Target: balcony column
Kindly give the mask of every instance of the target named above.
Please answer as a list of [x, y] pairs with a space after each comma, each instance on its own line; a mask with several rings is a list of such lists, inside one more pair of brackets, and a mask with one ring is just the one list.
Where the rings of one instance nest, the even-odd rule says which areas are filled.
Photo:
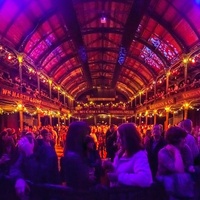
[[109, 125], [113, 124], [112, 123], [112, 115], [110, 115], [109, 118]]
[[188, 118], [188, 114], [189, 104], [188, 103], [184, 103], [183, 108], [184, 108], [183, 113], [184, 111], [184, 120]]
[[63, 94], [64, 106], [66, 103], [66, 93], [64, 91]]
[[60, 126], [60, 115], [58, 115], [58, 126]]
[[135, 124], [137, 124], [137, 113], [135, 113]]
[[37, 123], [38, 127], [41, 127], [41, 115], [38, 111], [37, 115], [38, 121], [38, 125]]
[[131, 108], [133, 108], [133, 100], [131, 98]]
[[70, 99], [71, 104], [70, 108], [73, 109], [74, 109], [74, 100], [72, 99]]
[[19, 70], [20, 84], [20, 93], [22, 93], [22, 80], [23, 82], [22, 77], [22, 67], [23, 66], [19, 65]]
[[49, 98], [52, 99], [52, 80], [50, 78], [48, 82], [49, 82]]
[[58, 89], [58, 93], [57, 96], [59, 102], [60, 100], [60, 89], [61, 89], [58, 85], [57, 91]]
[[166, 94], [168, 94], [169, 85], [169, 81], [170, 71], [167, 71], [166, 76]]
[[66, 114], [64, 114], [64, 126], [66, 126]]
[[70, 122], [71, 114], [68, 114], [68, 125], [70, 125], [71, 121]]
[[17, 57], [19, 64], [19, 71], [20, 85], [20, 93], [22, 93], [22, 84], [23, 78], [22, 77], [22, 73], [23, 59], [23, 54], [19, 54]]
[[142, 92], [140, 90], [139, 95], [139, 105], [141, 105], [141, 98]]
[[146, 103], [144, 104], [147, 104], [148, 100], [148, 90], [147, 88], [145, 97]]
[[72, 97], [68, 97], [68, 102], [70, 110], [71, 109], [73, 109], [73, 99], [70, 98]]
[[37, 87], [39, 95], [41, 94], [40, 81], [40, 77], [39, 76], [40, 72], [37, 72]]
[[185, 58], [183, 59], [184, 67], [184, 81], [185, 85], [184, 90], [185, 92], [187, 88], [186, 89], [187, 84], [186, 86], [188, 75], [188, 66], [189, 58]]
[[125, 117], [124, 115], [124, 123], [126, 123], [127, 119], [126, 115]]
[[98, 116], [94, 115], [94, 125], [98, 124], [97, 123], [97, 117]]
[[158, 111], [154, 110], [154, 122], [153, 120], [154, 126], [157, 122], [157, 112]]
[[168, 128], [169, 122], [169, 112], [166, 112], [166, 123], [165, 132]]
[[141, 120], [142, 122], [141, 116], [141, 112], [139, 115], [139, 125], [141, 125]]
[[22, 104], [18, 104], [19, 115], [20, 129], [22, 132], [23, 130], [23, 124], [24, 120], [23, 113], [23, 105]]
[[157, 85], [157, 81], [154, 81], [154, 102], [156, 99], [155, 100], [157, 89], [156, 83]]
[[145, 124], [148, 125], [148, 115], [146, 115], [145, 118]]
[[52, 126], [52, 115], [51, 113], [49, 117], [50, 121], [50, 125]]
[[165, 127], [164, 126], [165, 131], [167, 131], [169, 123], [169, 117], [170, 107], [165, 107], [166, 116]]

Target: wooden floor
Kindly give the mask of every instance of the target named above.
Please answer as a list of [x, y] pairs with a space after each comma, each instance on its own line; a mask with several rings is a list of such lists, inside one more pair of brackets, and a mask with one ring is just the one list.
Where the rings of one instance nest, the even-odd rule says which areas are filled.
[[59, 146], [56, 145], [55, 149], [58, 157], [60, 160], [60, 157], [64, 156], [63, 155], [63, 147]]
[[60, 171], [60, 159], [63, 155], [63, 147], [59, 146], [56, 145], [55, 147], [56, 153], [58, 157], [58, 168]]

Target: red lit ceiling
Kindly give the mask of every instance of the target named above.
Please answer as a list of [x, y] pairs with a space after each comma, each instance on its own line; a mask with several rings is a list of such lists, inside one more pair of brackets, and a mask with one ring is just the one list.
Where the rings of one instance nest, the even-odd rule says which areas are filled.
[[93, 0], [11, 0], [4, 0], [0, 2], [0, 36], [1, 42], [6, 41], [17, 51], [23, 53], [33, 61], [34, 65], [50, 77], [63, 88], [72, 96], [76, 98], [82, 94], [86, 93], [94, 88], [107, 88], [114, 89], [128, 98], [133, 97], [137, 92], [144, 88], [161, 73], [175, 63], [181, 60], [183, 55], [188, 53], [200, 43], [200, 6], [193, 0]]

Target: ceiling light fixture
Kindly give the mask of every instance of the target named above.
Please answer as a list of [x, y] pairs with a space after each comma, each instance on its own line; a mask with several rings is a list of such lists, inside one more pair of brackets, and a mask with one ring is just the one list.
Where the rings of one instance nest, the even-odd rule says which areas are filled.
[[102, 24], [106, 24], [107, 20], [108, 19], [104, 16], [103, 15], [100, 19], [100, 21]]

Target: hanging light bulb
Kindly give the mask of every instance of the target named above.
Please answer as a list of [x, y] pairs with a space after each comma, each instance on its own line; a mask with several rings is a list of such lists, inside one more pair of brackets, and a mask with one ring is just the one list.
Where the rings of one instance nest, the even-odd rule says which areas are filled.
[[100, 21], [102, 24], [106, 24], [107, 20], [107, 18], [103, 15], [100, 19]]

